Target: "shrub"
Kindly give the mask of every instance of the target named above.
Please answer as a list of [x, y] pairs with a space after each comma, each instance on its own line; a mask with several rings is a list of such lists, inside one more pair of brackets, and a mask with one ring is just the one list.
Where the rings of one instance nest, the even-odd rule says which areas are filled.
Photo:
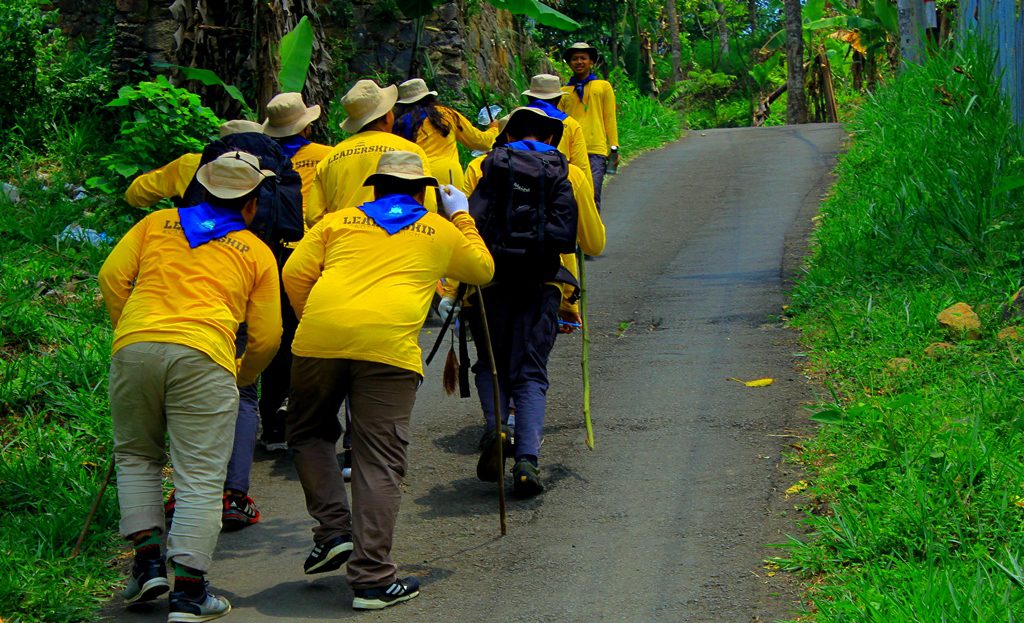
[[37, 97], [36, 70], [36, 42], [46, 25], [46, 19], [35, 4], [18, 0], [0, 0], [0, 90], [4, 95], [6, 104], [0, 112], [0, 131], [9, 130], [17, 125], [21, 115]]

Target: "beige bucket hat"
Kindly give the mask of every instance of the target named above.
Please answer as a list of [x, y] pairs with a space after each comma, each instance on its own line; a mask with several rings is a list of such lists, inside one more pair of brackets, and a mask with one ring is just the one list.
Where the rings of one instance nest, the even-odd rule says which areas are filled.
[[263, 125], [256, 122], [245, 120], [231, 120], [222, 124], [219, 129], [219, 136], [223, 138], [230, 135], [244, 133], [263, 133]]
[[420, 181], [429, 186], [439, 186], [435, 177], [425, 175], [422, 160], [418, 154], [405, 151], [393, 151], [383, 153], [380, 157], [376, 171], [366, 179], [363, 186], [372, 186], [389, 178], [413, 181]]
[[287, 137], [299, 134], [303, 129], [320, 117], [321, 109], [319, 105], [307, 107], [302, 98], [301, 93], [289, 92], [279, 94], [273, 97], [267, 105], [267, 118], [263, 124], [263, 132], [270, 137], [279, 138]]
[[522, 95], [544, 100], [557, 99], [562, 97], [563, 93], [560, 88], [561, 86], [561, 80], [558, 76], [550, 74], [538, 74], [531, 78], [530, 86], [528, 90], [522, 92]]
[[594, 63], [599, 62], [599, 54], [597, 49], [589, 44], [584, 42], [577, 42], [563, 50], [563, 60], [568, 62], [574, 53], [582, 51], [588, 53]]
[[196, 173], [197, 180], [214, 196], [224, 199], [234, 199], [248, 194], [267, 178], [275, 176], [273, 171], [260, 169], [258, 157], [246, 152], [232, 151], [224, 154], [202, 166]]
[[341, 103], [348, 117], [340, 125], [341, 129], [351, 133], [355, 133], [362, 129], [366, 124], [384, 115], [393, 108], [398, 98], [398, 87], [394, 85], [382, 88], [373, 81], [364, 79], [357, 82], [341, 99]]
[[506, 117], [499, 121], [499, 133], [493, 145], [498, 146], [504, 145], [508, 142], [509, 134], [517, 138], [532, 134], [542, 136], [552, 134], [552, 145], [558, 145], [561, 139], [564, 130], [564, 126], [562, 121], [549, 116], [541, 110], [530, 107], [520, 107], [515, 109]]
[[396, 103], [405, 104], [412, 104], [429, 95], [437, 96], [438, 92], [429, 90], [424, 80], [419, 78], [414, 78], [401, 83], [398, 88], [398, 92], [399, 98]]

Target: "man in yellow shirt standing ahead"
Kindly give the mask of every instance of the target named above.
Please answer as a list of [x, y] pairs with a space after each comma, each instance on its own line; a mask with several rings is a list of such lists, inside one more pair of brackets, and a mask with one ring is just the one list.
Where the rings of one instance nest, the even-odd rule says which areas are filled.
[[564, 94], [561, 89], [561, 81], [559, 77], [551, 74], [538, 74], [531, 78], [530, 88], [522, 93], [531, 102], [527, 105], [542, 111], [550, 117], [561, 120], [564, 127], [562, 136], [557, 146], [558, 150], [567, 158], [569, 163], [581, 169], [593, 189], [593, 177], [589, 162], [587, 143], [580, 123], [558, 108]]
[[[306, 223], [311, 228], [328, 213], [352, 207], [373, 200], [373, 191], [362, 185], [362, 181], [375, 171], [381, 154], [394, 151], [408, 151], [419, 155], [423, 161], [426, 173], [431, 174], [424, 150], [412, 142], [391, 133], [395, 119], [393, 108], [398, 98], [398, 88], [394, 84], [383, 89], [371, 80], [359, 80], [340, 100], [348, 117], [340, 125], [341, 129], [354, 135], [340, 143], [318, 165], [306, 208]], [[436, 200], [433, 193], [428, 193], [425, 203], [426, 209], [436, 212]]]
[[618, 139], [615, 94], [610, 82], [598, 79], [591, 71], [598, 60], [597, 48], [578, 41], [563, 52], [563, 59], [569, 64], [574, 74], [562, 90], [567, 94], [561, 101], [560, 106], [563, 111], [578, 121], [582, 128], [586, 140], [595, 191], [595, 201], [600, 211], [602, 186], [609, 157], [617, 164], [618, 152]]
[[[272, 172], [260, 169], [257, 157], [241, 152], [229, 152], [201, 167], [196, 175], [207, 192], [207, 200], [189, 208], [161, 210], [144, 217], [115, 247], [99, 272], [99, 283], [115, 330], [109, 387], [120, 510], [120, 533], [134, 543], [134, 564], [123, 596], [128, 604], [153, 600], [169, 590], [160, 538], [164, 523], [161, 473], [165, 463], [165, 435], [169, 437], [177, 496], [175, 517], [167, 539], [166, 557], [173, 563], [175, 582], [170, 598], [169, 623], [213, 620], [231, 610], [227, 600], [208, 593], [205, 580], [221, 528], [222, 487], [231, 450], [239, 399], [238, 386], [251, 384], [277, 351], [281, 330], [277, 268], [271, 250], [245, 227], [255, 216], [257, 188]], [[245, 355], [236, 363], [235, 334], [242, 322], [249, 323]]]
[[[410, 417], [423, 370], [417, 336], [426, 318], [437, 280], [446, 276], [473, 284], [487, 283], [493, 276], [494, 262], [469, 215], [467, 197], [451, 185], [443, 187], [442, 202], [447, 219], [423, 208], [424, 197], [438, 181], [426, 174], [422, 157], [414, 153], [395, 151], [382, 154], [376, 172], [364, 181], [373, 191], [375, 200], [329, 214], [308, 232], [284, 268], [283, 282], [300, 322], [293, 344], [292, 390], [289, 401], [287, 435], [310, 515], [316, 520], [313, 548], [303, 566], [307, 575], [339, 569], [347, 560], [347, 579], [354, 591], [354, 609], [381, 609], [418, 596], [420, 583], [413, 577], [399, 579], [391, 555], [394, 528], [401, 500], [400, 483], [406, 472]], [[341, 433], [338, 412], [347, 397], [352, 411], [352, 507], [348, 501], [335, 449]]]

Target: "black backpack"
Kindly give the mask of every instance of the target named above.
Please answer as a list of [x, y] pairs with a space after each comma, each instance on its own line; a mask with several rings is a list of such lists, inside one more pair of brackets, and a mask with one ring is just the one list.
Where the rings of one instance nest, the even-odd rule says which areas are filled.
[[568, 176], [568, 166], [565, 156], [556, 151], [542, 152], [512, 149], [503, 146], [494, 148], [482, 163], [482, 178], [469, 199], [469, 210], [483, 239], [495, 260], [495, 281], [516, 281], [543, 282], [556, 280], [560, 271], [559, 254], [575, 252], [577, 242], [578, 208]]
[[[248, 229], [257, 235], [273, 249], [281, 242], [299, 241], [304, 235], [302, 184], [301, 176], [292, 168], [290, 159], [284, 155], [279, 144], [271, 138], [258, 132], [248, 132], [229, 135], [207, 145], [203, 150], [200, 166], [229, 151], [243, 151], [258, 157], [261, 168], [274, 171], [276, 176], [265, 180], [260, 184], [256, 215]], [[194, 177], [183, 195], [183, 205], [194, 205], [204, 200], [206, 191]]]

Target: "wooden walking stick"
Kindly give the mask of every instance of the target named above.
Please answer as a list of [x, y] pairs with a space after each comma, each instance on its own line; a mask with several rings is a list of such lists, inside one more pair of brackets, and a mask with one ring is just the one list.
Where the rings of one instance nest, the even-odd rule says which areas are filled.
[[100, 488], [93, 502], [69, 558], [75, 558], [78, 554], [83, 543], [89, 527], [97, 511], [114, 471], [115, 463], [114, 458], [111, 457], [103, 480], [102, 480]]
[[590, 340], [587, 317], [587, 296], [585, 259], [582, 250], [578, 248], [577, 256], [580, 290], [579, 309], [581, 320], [582, 344], [582, 361], [581, 365], [583, 386], [583, 413], [586, 432], [586, 446], [593, 451], [595, 442], [590, 407], [590, 389], [589, 362]]
[[493, 401], [495, 422], [498, 435], [498, 457], [500, 467], [498, 481], [500, 527], [500, 533], [503, 537], [507, 531], [504, 473], [504, 437], [498, 375], [493, 349], [493, 343], [491, 339], [484, 300], [482, 287], [477, 288], [477, 297], [484, 336], [484, 340], [490, 364], [493, 387]]

